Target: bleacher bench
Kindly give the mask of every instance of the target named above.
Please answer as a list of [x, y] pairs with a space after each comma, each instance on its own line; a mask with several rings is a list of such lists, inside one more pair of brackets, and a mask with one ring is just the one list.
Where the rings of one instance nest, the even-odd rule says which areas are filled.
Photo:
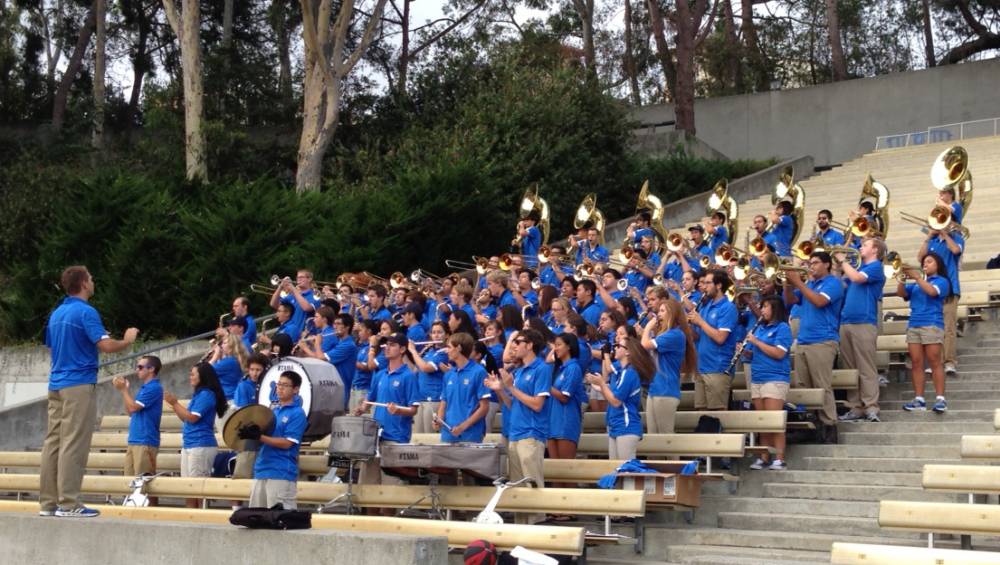
[[931, 548], [921, 548], [892, 545], [880, 545], [833, 542], [831, 554], [831, 564], [840, 565], [896, 565], [903, 563], [910, 565], [994, 565], [1000, 562], [1000, 553], [993, 552]]
[[1000, 435], [962, 435], [960, 453], [963, 459], [1000, 460]]

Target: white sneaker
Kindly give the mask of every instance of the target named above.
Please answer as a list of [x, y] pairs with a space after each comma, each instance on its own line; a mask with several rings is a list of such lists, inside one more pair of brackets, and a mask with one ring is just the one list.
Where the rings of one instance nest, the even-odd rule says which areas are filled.
[[928, 368], [925, 368], [924, 372], [926, 375], [930, 375], [932, 374], [932, 370], [930, 367], [926, 367]]
[[755, 470], [761, 470], [769, 464], [761, 458], [757, 458], [754, 463], [750, 465], [750, 469]]
[[956, 368], [954, 364], [952, 363], [945, 363], [944, 365], [944, 369], [945, 373], [949, 375], [953, 375], [957, 373]]
[[780, 459], [774, 459], [768, 467], [769, 470], [786, 470], [786, 465], [784, 461]]

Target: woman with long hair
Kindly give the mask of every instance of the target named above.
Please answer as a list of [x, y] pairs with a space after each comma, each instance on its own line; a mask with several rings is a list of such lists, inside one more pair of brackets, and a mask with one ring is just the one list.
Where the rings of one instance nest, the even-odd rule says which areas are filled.
[[908, 322], [906, 338], [911, 365], [911, 378], [915, 394], [914, 400], [903, 405], [905, 411], [926, 411], [927, 404], [924, 398], [925, 382], [924, 366], [926, 362], [930, 369], [937, 397], [932, 409], [937, 413], [947, 412], [947, 403], [945, 397], [945, 375], [942, 360], [942, 350], [944, 338], [944, 300], [951, 294], [947, 270], [941, 256], [929, 252], [922, 261], [922, 271], [915, 268], [904, 268], [903, 273], [915, 282], [909, 283], [900, 280], [897, 287], [897, 295], [910, 302], [911, 312]]
[[448, 317], [448, 327], [451, 334], [464, 333], [475, 336], [478, 334], [473, 317], [464, 310], [453, 310]]
[[[214, 428], [216, 417], [221, 417], [226, 411], [227, 401], [215, 371], [209, 363], [200, 363], [191, 368], [189, 379], [193, 392], [192, 398], [186, 407], [178, 401], [177, 397], [169, 392], [164, 392], [164, 399], [173, 409], [175, 414], [182, 422], [181, 477], [210, 477], [218, 447]], [[186, 501], [187, 508], [199, 508], [199, 499], [191, 498]]]
[[586, 380], [593, 388], [601, 393], [607, 402], [606, 423], [609, 436], [609, 460], [630, 460], [636, 457], [637, 445], [643, 434], [643, 430], [640, 413], [641, 406], [642, 386], [649, 383], [655, 375], [656, 367], [650, 355], [643, 347], [639, 339], [634, 337], [619, 338], [614, 347], [613, 357], [619, 368], [614, 367], [611, 353], [603, 356], [601, 373], [589, 373]]
[[[760, 306], [760, 320], [755, 330], [746, 337], [747, 345], [743, 353], [744, 358], [749, 357], [751, 362], [750, 387], [751, 399], [755, 410], [783, 410], [790, 385], [791, 362], [789, 352], [793, 341], [790, 327], [786, 321], [785, 304], [780, 296], [768, 296], [763, 299]], [[761, 433], [761, 445], [775, 448], [775, 456], [772, 461], [766, 453], [751, 465], [751, 469], [785, 470], [784, 454], [786, 443], [785, 432], [776, 433]]]
[[242, 339], [233, 334], [227, 334], [216, 348], [209, 362], [210, 362], [218, 377], [227, 400], [231, 400], [235, 394], [236, 388], [246, 373], [248, 354], [243, 343]]
[[555, 459], [575, 459], [577, 447], [582, 429], [582, 405], [587, 402], [583, 381], [583, 371], [578, 362], [579, 346], [576, 336], [565, 333], [556, 337], [553, 348], [554, 358], [552, 369], [552, 385], [550, 391], [549, 430], [547, 440], [548, 457]]
[[675, 414], [680, 401], [680, 374], [695, 371], [697, 366], [697, 355], [692, 332], [687, 321], [687, 317], [681, 304], [672, 298], [660, 302], [658, 312], [647, 324], [643, 330], [641, 344], [649, 353], [657, 355], [657, 369], [649, 389], [646, 406], [647, 433], [673, 433]]
[[430, 340], [438, 343], [433, 343], [418, 347], [413, 341], [409, 342], [408, 348], [417, 370], [420, 407], [414, 420], [414, 433], [434, 433], [433, 419], [438, 410], [443, 384], [444, 373], [450, 369], [447, 349], [445, 344], [451, 335], [446, 325], [440, 321], [436, 321], [431, 325]]

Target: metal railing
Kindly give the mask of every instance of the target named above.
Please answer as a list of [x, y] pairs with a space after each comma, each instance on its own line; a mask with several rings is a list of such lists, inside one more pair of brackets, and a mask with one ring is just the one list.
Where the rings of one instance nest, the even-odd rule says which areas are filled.
[[915, 132], [876, 137], [875, 151], [892, 149], [978, 137], [995, 136], [1000, 132], [1000, 118], [975, 120], [951, 124], [932, 126], [926, 130]]

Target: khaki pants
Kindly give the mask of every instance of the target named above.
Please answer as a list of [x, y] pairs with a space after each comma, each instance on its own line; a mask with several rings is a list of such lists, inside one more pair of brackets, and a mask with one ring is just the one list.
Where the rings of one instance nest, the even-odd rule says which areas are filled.
[[956, 364], [957, 350], [957, 317], [958, 303], [960, 297], [952, 295], [945, 299], [943, 307], [944, 329], [944, 341], [942, 353], [943, 363], [947, 363]]
[[486, 433], [500, 432], [501, 428], [496, 419], [496, 415], [501, 411], [499, 402], [490, 401], [488, 404], [488, 409], [486, 417]]
[[293, 481], [274, 479], [260, 479], [253, 481], [250, 495], [249, 506], [257, 508], [261, 507], [269, 508], [278, 503], [282, 503], [284, 510], [297, 509], [296, 497], [297, 495], [297, 483]]
[[[508, 476], [510, 481], [516, 481], [526, 477], [531, 477], [535, 482], [538, 488], [544, 488], [544, 477], [543, 466], [545, 447], [544, 443], [532, 438], [528, 438], [517, 441], [511, 441], [508, 446]], [[546, 519], [544, 515], [518, 513], [515, 517], [515, 522], [521, 524], [532, 524], [540, 522]]]
[[123, 473], [125, 477], [133, 477], [144, 474], [155, 474], [156, 470], [156, 462], [158, 451], [157, 447], [142, 445], [128, 445], [126, 449]]
[[837, 342], [832, 340], [808, 345], [799, 344], [797, 353], [794, 359], [794, 367], [796, 374], [796, 386], [802, 388], [821, 388], [825, 390], [823, 409], [819, 412], [820, 420], [825, 424], [834, 425], [837, 420], [836, 407], [832, 387], [833, 366], [838, 350]]
[[850, 369], [857, 369], [859, 374], [858, 388], [849, 390], [847, 394], [847, 401], [851, 409], [858, 413], [871, 413], [878, 414], [879, 410], [878, 402], [880, 392], [876, 362], [877, 326], [870, 324], [843, 324], [840, 329], [840, 362], [843, 368]]
[[800, 318], [789, 318], [789, 324], [793, 340], [797, 339], [798, 332], [800, 325]]
[[352, 389], [350, 394], [348, 407], [349, 411], [352, 411], [360, 405], [362, 401], [366, 399], [369, 391], [366, 389]]
[[[395, 476], [382, 471], [380, 459], [373, 458], [359, 465], [360, 470], [357, 484], [405, 485], [403, 480]], [[387, 441], [381, 441], [380, 446], [391, 445], [397, 445], [399, 442]]]
[[433, 418], [439, 409], [440, 402], [433, 402], [425, 400], [421, 400], [416, 416], [414, 418], [413, 433], [435, 433], [433, 427]]
[[727, 410], [732, 382], [729, 375], [722, 373], [699, 373], [695, 379], [695, 410]]
[[[679, 402], [678, 398], [667, 396], [648, 396], [646, 400], [646, 425], [647, 433], [653, 434], [660, 433], [673, 433], [675, 417]], [[621, 436], [624, 437], [638, 437], [636, 436]]]
[[256, 459], [259, 451], [240, 451], [237, 455], [232, 476], [233, 479], [253, 479], [253, 471]]
[[78, 500], [90, 447], [96, 416], [96, 403], [95, 384], [75, 386], [48, 392], [48, 418], [47, 431], [42, 450], [40, 474], [40, 508], [44, 510], [55, 510], [57, 506], [67, 510], [81, 506]]
[[614, 438], [609, 437], [609, 460], [630, 460], [636, 458], [637, 447], [641, 437], [637, 435], [624, 435]]

